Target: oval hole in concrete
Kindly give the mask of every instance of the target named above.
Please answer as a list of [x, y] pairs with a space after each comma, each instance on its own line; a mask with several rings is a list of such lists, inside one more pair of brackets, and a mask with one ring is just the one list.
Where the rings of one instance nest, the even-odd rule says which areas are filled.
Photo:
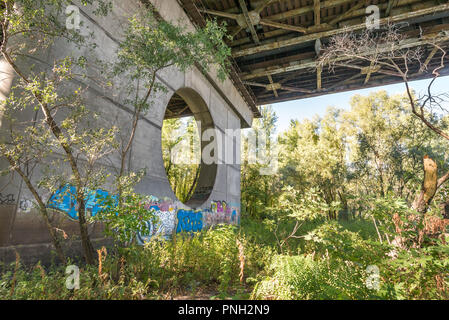
[[[207, 105], [201, 96], [194, 90], [190, 88], [181, 88], [173, 94], [166, 108], [162, 130], [162, 148], [165, 170], [172, 189], [179, 201], [192, 208], [198, 208], [208, 200], [212, 192], [215, 182], [217, 171], [216, 156], [213, 151], [205, 163], [202, 151], [207, 146], [210, 151], [211, 145], [217, 150], [215, 134], [211, 135], [215, 138], [202, 141], [201, 137], [209, 137], [215, 127]], [[210, 158], [214, 159], [211, 164]]]

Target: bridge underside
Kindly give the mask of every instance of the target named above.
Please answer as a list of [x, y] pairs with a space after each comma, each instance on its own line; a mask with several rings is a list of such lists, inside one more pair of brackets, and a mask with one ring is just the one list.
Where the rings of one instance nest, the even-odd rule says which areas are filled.
[[[327, 68], [319, 68], [316, 63], [321, 49], [331, 37], [349, 31], [362, 32], [366, 29], [367, 7], [375, 4], [380, 10], [380, 25], [399, 24], [411, 47], [423, 47], [428, 69], [420, 72], [420, 65], [412, 66], [410, 80], [416, 80], [431, 77], [432, 67], [439, 65], [442, 53], [436, 52], [427, 44], [428, 39], [440, 37], [439, 45], [445, 49], [449, 49], [449, 5], [447, 0], [370, 0], [232, 0], [179, 0], [184, 9], [194, 23], [201, 26], [207, 18], [226, 22], [229, 34], [234, 38], [227, 42], [232, 49], [232, 59], [234, 63], [233, 76], [240, 78], [234, 81], [241, 91], [245, 92], [247, 100], [252, 98], [255, 105], [260, 105], [305, 98], [334, 93], [401, 82], [402, 78], [379, 69], [371, 69], [368, 63], [353, 61], [349, 64], [343, 63], [331, 71]], [[449, 75], [449, 69], [440, 70], [441, 75]], [[254, 115], [258, 117], [258, 112], [254, 110]]]

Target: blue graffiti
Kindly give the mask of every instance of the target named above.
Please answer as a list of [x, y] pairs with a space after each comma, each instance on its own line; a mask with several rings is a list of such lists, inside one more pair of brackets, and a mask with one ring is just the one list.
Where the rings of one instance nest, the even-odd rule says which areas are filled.
[[[76, 187], [72, 185], [65, 185], [56, 191], [50, 198], [47, 206], [50, 208], [62, 211], [63, 212], [73, 219], [78, 220], [78, 213], [76, 209]], [[97, 215], [100, 211], [106, 209], [106, 202], [109, 196], [109, 192], [102, 190], [87, 190], [85, 197], [85, 206], [87, 211], [93, 216]], [[114, 201], [117, 201], [117, 196], [113, 196], [110, 198]]]
[[195, 212], [192, 210], [186, 210], [182, 209], [177, 212], [178, 223], [176, 231], [177, 233], [184, 232], [197, 232], [202, 230], [203, 226], [203, 221], [202, 212]]
[[147, 221], [146, 224], [149, 232], [144, 234], [139, 232], [137, 234], [137, 239], [139, 244], [144, 244], [150, 241], [154, 236], [158, 235], [163, 239], [168, 240], [173, 232], [175, 222], [174, 213], [167, 211], [162, 211], [158, 205], [151, 205], [148, 210], [154, 210], [155, 216], [155, 221]]
[[236, 222], [237, 213], [236, 210], [234, 210], [232, 211], [231, 222], [234, 223]]
[[[240, 216], [239, 211], [236, 207], [232, 207], [223, 201], [214, 201], [211, 205], [211, 209], [202, 209], [202, 211], [198, 211], [182, 209], [178, 209], [176, 205], [167, 200], [159, 201], [156, 197], [151, 196], [149, 201], [145, 204], [145, 208], [154, 212], [155, 216], [154, 220], [146, 222], [148, 228], [148, 232], [144, 234], [137, 233], [137, 237], [138, 243], [143, 244], [147, 242], [157, 235], [164, 239], [169, 239], [176, 229], [176, 233], [185, 232], [191, 233], [200, 231], [204, 228], [209, 228], [215, 225], [223, 223], [230, 223], [240, 225]], [[56, 191], [49, 200], [47, 206], [65, 213], [71, 218], [75, 220], [79, 219], [76, 207], [77, 203], [76, 198], [76, 190], [75, 186], [67, 184]], [[116, 207], [118, 204], [118, 195], [110, 196], [108, 192], [103, 190], [89, 190], [85, 192], [85, 202], [86, 210], [91, 216], [95, 216], [100, 212], [109, 206]]]

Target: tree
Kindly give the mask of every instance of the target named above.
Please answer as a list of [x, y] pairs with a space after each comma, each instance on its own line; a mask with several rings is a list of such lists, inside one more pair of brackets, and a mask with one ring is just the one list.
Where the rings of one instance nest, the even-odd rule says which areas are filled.
[[[61, 260], [65, 260], [56, 232], [49, 222], [47, 210], [40, 187], [52, 191], [57, 188], [55, 183], [66, 181], [76, 186], [77, 191], [75, 196], [79, 221], [80, 234], [86, 262], [94, 263], [94, 251], [88, 235], [85, 202], [85, 189], [103, 182], [102, 172], [92, 170], [98, 160], [111, 151], [114, 128], [109, 130], [102, 128], [95, 130], [87, 128], [81, 124], [89, 119], [94, 123], [97, 118], [95, 114], [87, 110], [81, 95], [87, 86], [73, 87], [73, 79], [87, 79], [83, 70], [87, 65], [84, 56], [67, 56], [57, 61], [49, 69], [34, 65], [33, 54], [37, 55], [52, 47], [57, 40], [62, 39], [79, 47], [83, 46], [91, 48], [91, 43], [75, 29], [70, 30], [60, 21], [66, 8], [72, 2], [61, 0], [40, 0], [34, 1], [20, 0], [15, 1], [7, 0], [2, 2], [0, 23], [2, 30], [0, 52], [3, 58], [19, 79], [12, 92], [4, 103], [5, 118], [10, 120], [8, 131], [9, 138], [2, 139], [0, 151], [11, 165], [6, 171], [19, 173], [37, 202], [39, 210], [49, 230], [54, 246]], [[32, 180], [32, 169], [46, 161], [50, 164], [49, 157], [58, 152], [60, 156], [47, 167], [53, 170], [51, 177], [44, 177], [37, 183]], [[106, 15], [110, 7], [107, 1], [84, 0], [83, 5], [99, 5], [96, 14]], [[20, 122], [18, 115], [30, 113], [30, 108], [35, 111], [34, 118]], [[70, 175], [62, 169], [62, 162], [70, 164]], [[76, 67], [82, 74], [76, 73]]]
[[[319, 67], [327, 66], [332, 70], [339, 65], [359, 67], [358, 63], [363, 62], [368, 64], [370, 69], [390, 75], [400, 77], [405, 85], [409, 106], [413, 114], [431, 130], [442, 138], [449, 140], [449, 136], [445, 131], [444, 122], [439, 121], [438, 113], [447, 113], [443, 102], [448, 95], [433, 95], [432, 86], [440, 75], [439, 71], [445, 67], [446, 51], [439, 45], [444, 39], [445, 35], [439, 34], [421, 41], [421, 46], [410, 46], [406, 38], [395, 25], [388, 25], [384, 30], [377, 32], [366, 30], [360, 34], [350, 33], [345, 33], [334, 36], [326, 47], [319, 61]], [[440, 187], [449, 180], [449, 172], [438, 179], [433, 173], [436, 168], [436, 164], [431, 158], [425, 158], [423, 167], [426, 175], [430, 180], [424, 181], [421, 191], [413, 203], [413, 208], [423, 215], [428, 209], [431, 201]], [[412, 76], [423, 74], [431, 66], [430, 62], [434, 57], [438, 57], [439, 63], [431, 67], [430, 73], [433, 77], [429, 83], [426, 94], [417, 99], [409, 83]], [[424, 58], [423, 45], [431, 48], [430, 54]], [[432, 188], [425, 186], [432, 183]], [[434, 162], [429, 166], [430, 161]], [[438, 107], [438, 112], [434, 111]], [[427, 168], [431, 171], [426, 172]]]
[[345, 151], [345, 143], [343, 134], [339, 129], [339, 110], [332, 108], [328, 108], [326, 115], [321, 119], [317, 117], [314, 121], [306, 120], [301, 123], [296, 121], [291, 123], [290, 129], [280, 136], [279, 140], [281, 152], [280, 155], [281, 163], [281, 167], [280, 171], [283, 175], [283, 180], [285, 184], [291, 186], [303, 193], [315, 187], [329, 206], [330, 210], [328, 213], [329, 218], [335, 219], [337, 216], [337, 212], [333, 211], [331, 204], [338, 201], [346, 204], [345, 191], [346, 172]]
[[241, 188], [242, 211], [255, 218], [260, 218], [266, 216], [267, 208], [273, 206], [279, 189], [278, 183], [278, 174], [275, 172], [264, 172], [265, 168], [270, 167], [270, 161], [277, 159], [277, 144], [275, 134], [276, 129], [277, 117], [271, 106], [263, 106], [261, 109], [262, 118], [254, 120], [253, 128], [246, 132], [242, 132], [242, 145]]
[[351, 101], [351, 110], [342, 113], [342, 127], [349, 138], [348, 143], [350, 154], [351, 168], [350, 172], [353, 178], [358, 180], [365, 194], [379, 195], [384, 196], [391, 192], [410, 201], [422, 177], [418, 174], [420, 162], [424, 155], [429, 154], [435, 157], [444, 159], [444, 152], [437, 147], [435, 136], [417, 119], [413, 116], [409, 108], [407, 95], [401, 95], [389, 96], [384, 90], [365, 96], [355, 95]]
[[[336, 219], [339, 212], [343, 217], [368, 208], [364, 207], [374, 198], [387, 197], [391, 194], [405, 199], [411, 205], [415, 192], [423, 178], [420, 168], [421, 160], [427, 154], [439, 160], [438, 165], [447, 170], [447, 143], [443, 143], [418, 119], [414, 117], [409, 107], [407, 94], [389, 95], [383, 90], [367, 96], [356, 95], [351, 99], [351, 110], [341, 110], [331, 107], [322, 118], [317, 117], [312, 120], [292, 121], [289, 129], [279, 135], [280, 155], [280, 164], [279, 173], [281, 186], [289, 187], [303, 195], [314, 189], [324, 201], [329, 209], [327, 218]], [[339, 202], [339, 206], [331, 205]], [[276, 204], [280, 200], [276, 197]]]

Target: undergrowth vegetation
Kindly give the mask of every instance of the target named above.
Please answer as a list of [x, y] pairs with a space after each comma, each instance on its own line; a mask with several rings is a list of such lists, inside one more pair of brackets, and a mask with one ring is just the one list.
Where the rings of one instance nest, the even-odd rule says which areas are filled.
[[[98, 264], [94, 266], [86, 265], [80, 266], [80, 289], [70, 290], [66, 288], [66, 266], [43, 267], [39, 264], [32, 267], [22, 265], [19, 258], [12, 265], [3, 265], [0, 283], [0, 299], [124, 299], [165, 298], [185, 294], [191, 295], [203, 291], [210, 293], [246, 294], [249, 289], [245, 281], [248, 278], [257, 276], [265, 267], [264, 261], [269, 261], [274, 252], [271, 247], [249, 241], [246, 235], [233, 226], [220, 226], [215, 229], [203, 232], [194, 236], [190, 234], [178, 234], [168, 241], [155, 239], [142, 246], [132, 246], [125, 248], [98, 249]], [[239, 251], [239, 244], [244, 248], [244, 252]], [[242, 275], [240, 265], [244, 265]]]
[[[0, 265], [0, 299], [173, 299], [186, 297], [240, 299], [449, 299], [449, 264], [447, 187], [441, 187], [424, 209], [413, 204], [413, 194], [424, 195], [427, 189], [421, 187], [423, 175], [418, 166], [422, 154], [430, 150], [442, 151], [431, 140], [426, 148], [417, 151], [412, 140], [401, 156], [386, 157], [397, 151], [396, 141], [390, 141], [390, 132], [381, 139], [374, 135], [380, 128], [370, 128], [371, 142], [377, 146], [371, 152], [365, 136], [355, 139], [354, 164], [348, 164], [344, 153], [335, 158], [335, 150], [325, 153], [326, 148], [335, 144], [337, 126], [334, 118], [339, 115], [331, 110], [327, 120], [329, 124], [292, 123], [292, 128], [283, 138], [285, 157], [281, 158], [279, 172], [272, 176], [260, 175], [260, 165], [242, 163], [242, 203], [241, 222], [239, 226], [221, 225], [195, 233], [175, 233], [169, 239], [154, 237], [144, 245], [137, 245], [135, 234], [148, 227], [147, 221], [157, 222], [155, 216], [143, 206], [145, 198], [130, 191], [118, 207], [98, 215], [108, 235], [115, 239], [115, 246], [96, 250], [96, 263], [87, 264], [70, 261], [56, 265], [23, 265], [18, 255], [15, 263]], [[74, 263], [80, 269], [79, 288], [69, 289], [66, 282], [71, 278], [66, 268]], [[396, 101], [381, 93], [371, 97], [361, 105], [369, 109], [371, 100], [381, 105]], [[271, 131], [276, 117], [265, 108], [262, 126]], [[388, 167], [389, 173], [379, 178], [375, 172], [383, 172]], [[384, 158], [379, 160], [377, 147], [383, 150]], [[386, 120], [382, 117], [375, 122], [383, 126]], [[318, 166], [315, 159], [323, 160], [327, 161]], [[417, 127], [412, 122], [406, 131]], [[382, 159], [383, 164], [371, 169]], [[447, 169], [447, 162], [439, 167]], [[403, 159], [414, 159], [411, 164]], [[424, 161], [435, 163], [427, 157]], [[317, 154], [317, 146], [323, 149]], [[441, 153], [438, 158], [446, 159]], [[411, 121], [407, 115], [405, 122]]]
[[[281, 249], [277, 240], [284, 229], [286, 234], [294, 225], [294, 221], [284, 221], [277, 236], [272, 232], [269, 224], [264, 224], [254, 220], [244, 219], [240, 227], [221, 225], [213, 229], [196, 234], [177, 234], [170, 240], [154, 239], [143, 246], [104, 248], [97, 251], [98, 265], [80, 265], [80, 284], [78, 289], [70, 290], [66, 287], [68, 276], [64, 265], [44, 267], [39, 264], [32, 266], [22, 266], [19, 256], [15, 263], [1, 266], [0, 299], [169, 299], [184, 296], [192, 297], [204, 295], [209, 298], [268, 299], [447, 299], [449, 256], [449, 246], [441, 244], [423, 249], [400, 250], [388, 244], [379, 242], [372, 221], [359, 219], [348, 221], [331, 221], [320, 219], [306, 223], [303, 227], [302, 236], [289, 240], [288, 245]], [[375, 266], [380, 273], [377, 279], [368, 266]]]

